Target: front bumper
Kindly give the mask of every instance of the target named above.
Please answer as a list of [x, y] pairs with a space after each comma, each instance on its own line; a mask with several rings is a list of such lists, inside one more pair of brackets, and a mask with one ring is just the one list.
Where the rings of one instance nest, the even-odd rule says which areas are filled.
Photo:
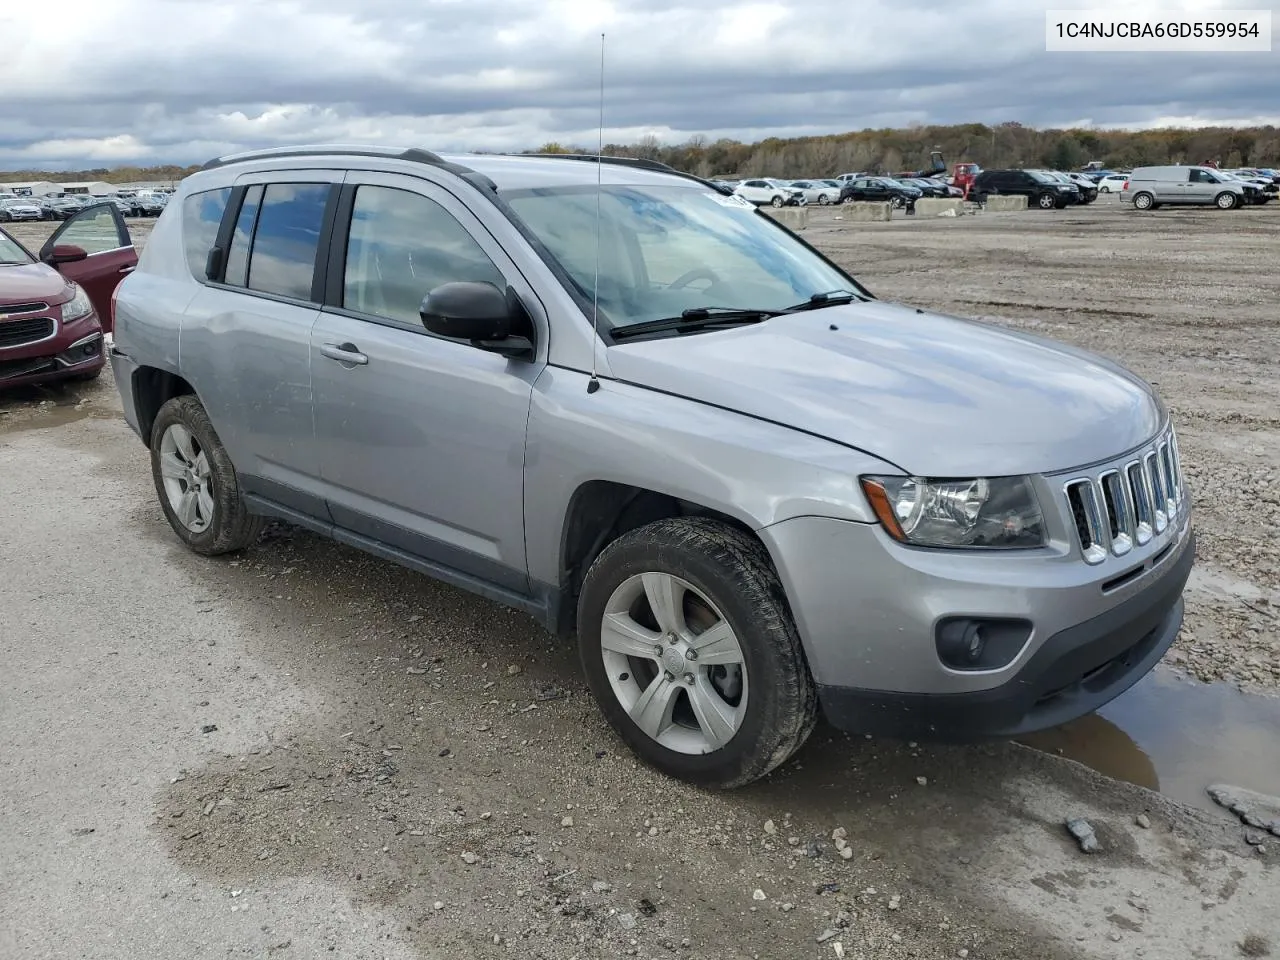
[[963, 694], [918, 694], [871, 691], [850, 687], [818, 686], [819, 698], [828, 720], [837, 728], [876, 735], [958, 742], [994, 737], [1010, 738], [1057, 726], [1093, 712], [1123, 693], [1158, 663], [1176, 639], [1183, 620], [1182, 591], [1194, 560], [1194, 535], [1189, 535], [1187, 547], [1157, 586], [1096, 617], [1051, 636], [1012, 679], [995, 688]]
[[[1120, 694], [1154, 666], [1175, 639], [1182, 620], [1181, 596], [1194, 556], [1194, 537], [1185, 511], [1175, 527], [1140, 550], [1097, 567], [1051, 549], [995, 555], [905, 548], [891, 540], [878, 525], [811, 517], [791, 519], [760, 530], [786, 589], [825, 714], [835, 726], [851, 731], [925, 739], [966, 740], [988, 736], [1012, 736], [1066, 722], [1094, 710]], [[1022, 621], [1031, 629], [1018, 651], [995, 669], [955, 670], [940, 659], [934, 635], [939, 624], [953, 617]]]
[[99, 369], [106, 363], [104, 337], [96, 313], [91, 313], [67, 325], [55, 318], [53, 335], [27, 345], [0, 348], [0, 389], [43, 383], [83, 375]]

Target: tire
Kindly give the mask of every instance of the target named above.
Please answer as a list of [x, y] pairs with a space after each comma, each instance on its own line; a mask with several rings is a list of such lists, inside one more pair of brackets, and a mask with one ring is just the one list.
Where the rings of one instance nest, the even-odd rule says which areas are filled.
[[[192, 394], [169, 399], [161, 408], [152, 427], [150, 444], [153, 478], [162, 509], [175, 533], [195, 553], [211, 556], [242, 550], [257, 540], [265, 521], [249, 512], [242, 498], [235, 469], [199, 400]], [[187, 500], [186, 496], [172, 496], [166, 485], [165, 470], [171, 471], [169, 479], [182, 488], [202, 491], [193, 494], [193, 522], [184, 521], [177, 512], [173, 499]], [[185, 453], [178, 441], [181, 431], [188, 437]], [[193, 466], [180, 477], [173, 473], [186, 464]], [[173, 453], [165, 452], [176, 444]]]
[[[779, 766], [805, 742], [817, 721], [816, 693], [782, 586], [760, 542], [721, 522], [702, 518], [663, 519], [621, 535], [592, 564], [583, 583], [578, 606], [579, 653], [588, 684], [606, 720], [643, 761], [671, 777], [702, 786], [729, 789], [751, 783]], [[715, 641], [719, 663], [709, 666], [682, 657], [689, 649], [688, 639], [726, 628], [729, 636]], [[649, 594], [671, 596], [674, 589], [683, 599], [676, 618], [653, 616]], [[666, 691], [661, 708], [650, 714], [656, 733], [646, 732], [631, 715]], [[705, 717], [710, 703], [716, 707], [720, 738], [709, 737], [694, 708], [695, 691]], [[606, 616], [633, 627], [633, 632], [609, 631], [610, 641], [602, 640]], [[674, 624], [681, 639], [673, 643], [658, 626]], [[713, 656], [703, 649], [703, 661]]]
[[819, 205], [829, 205], [833, 202], [831, 196], [826, 193], [820, 194], [818, 199]]
[[779, 195], [774, 195], [770, 202], [773, 207], [780, 208], [784, 205], [785, 201], [783, 197]]
[[890, 199], [891, 205], [895, 208], [902, 208], [905, 204], [904, 199], [900, 196], [895, 195]]
[[1219, 209], [1226, 210], [1230, 210], [1239, 206], [1239, 201], [1237, 197], [1234, 193], [1227, 191], [1223, 191], [1215, 197], [1214, 203]]
[[1111, 192], [1110, 187], [1108, 186], [1102, 186], [1098, 189], [1100, 193], [1107, 193]]
[[1133, 202], [1135, 209], [1144, 211], [1155, 209], [1154, 196], [1146, 191], [1142, 191], [1134, 195]]
[[1040, 209], [1044, 210], [1051, 209], [1059, 205], [1059, 200], [1053, 193], [1045, 192], [1037, 195], [1036, 202]]

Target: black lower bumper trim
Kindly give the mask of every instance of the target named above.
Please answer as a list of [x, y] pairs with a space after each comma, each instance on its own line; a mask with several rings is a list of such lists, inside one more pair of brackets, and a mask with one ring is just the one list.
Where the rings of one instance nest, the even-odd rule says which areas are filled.
[[1176, 639], [1183, 617], [1182, 593], [1194, 560], [1195, 536], [1189, 531], [1181, 553], [1157, 584], [1099, 616], [1051, 636], [1012, 680], [992, 689], [960, 694], [901, 693], [822, 685], [817, 688], [824, 714], [835, 727], [853, 732], [892, 737], [955, 742], [1014, 737], [1062, 724], [1094, 711], [1123, 693], [1156, 665]]

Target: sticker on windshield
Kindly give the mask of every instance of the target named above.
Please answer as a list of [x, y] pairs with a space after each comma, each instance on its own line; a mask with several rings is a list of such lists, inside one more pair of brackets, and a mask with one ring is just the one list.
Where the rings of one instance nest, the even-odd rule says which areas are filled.
[[709, 197], [718, 204], [725, 206], [752, 209], [752, 204], [738, 195], [725, 195], [717, 193], [708, 193], [704, 195]]

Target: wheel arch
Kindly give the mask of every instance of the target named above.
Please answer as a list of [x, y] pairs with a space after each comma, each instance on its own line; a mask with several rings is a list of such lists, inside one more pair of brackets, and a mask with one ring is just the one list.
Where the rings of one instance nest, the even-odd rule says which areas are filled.
[[703, 517], [721, 522], [758, 542], [768, 555], [768, 548], [747, 519], [703, 504], [648, 487], [597, 479], [581, 483], [573, 492], [567, 505], [561, 531], [559, 601], [553, 617], [556, 633], [565, 638], [576, 632], [578, 598], [584, 578], [592, 563], [607, 546], [623, 534], [659, 520], [681, 517]]
[[175, 397], [185, 395], [195, 395], [196, 391], [188, 381], [176, 373], [158, 367], [140, 366], [134, 371], [131, 385], [141, 440], [145, 446], [150, 447], [152, 426], [159, 411], [164, 404]]

